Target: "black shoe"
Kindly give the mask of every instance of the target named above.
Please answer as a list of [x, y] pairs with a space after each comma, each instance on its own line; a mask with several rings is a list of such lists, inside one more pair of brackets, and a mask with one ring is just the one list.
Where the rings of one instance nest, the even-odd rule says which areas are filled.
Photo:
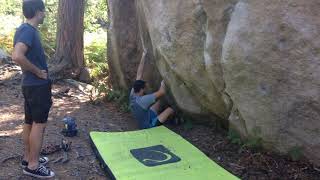
[[[50, 160], [46, 157], [40, 157], [39, 160], [39, 164], [42, 165], [46, 165], [49, 161]], [[28, 166], [28, 162], [24, 160], [22, 160], [20, 165], [21, 165], [22, 168], [24, 168]]]
[[55, 175], [55, 173], [44, 166], [43, 165], [39, 165], [38, 169], [32, 170], [27, 167], [23, 169], [23, 174], [38, 178], [42, 179], [54, 177]]

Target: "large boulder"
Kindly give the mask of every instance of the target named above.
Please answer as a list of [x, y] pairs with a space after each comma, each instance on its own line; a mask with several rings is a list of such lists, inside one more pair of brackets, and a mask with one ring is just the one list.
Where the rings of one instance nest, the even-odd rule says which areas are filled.
[[148, 54], [145, 77], [154, 89], [158, 87], [160, 79], [165, 79], [171, 94], [177, 105], [185, 112], [191, 114], [195, 117], [204, 117], [213, 120], [217, 117], [229, 123], [231, 127], [239, 131], [243, 137], [256, 136], [261, 138], [266, 146], [284, 152], [296, 147], [301, 147], [305, 156], [320, 164], [320, 155], [316, 153], [320, 151], [320, 56], [320, 24], [319, 13], [320, 3], [315, 0], [306, 1], [298, 0], [287, 1], [283, 0], [249, 0], [245, 1], [231, 0], [149, 0], [137, 1], [109, 0], [111, 27], [109, 34], [109, 62], [113, 76], [114, 85], [127, 88], [134, 79], [143, 46], [148, 47]]
[[258, 0], [239, 1], [233, 13], [224, 42], [222, 63], [227, 92], [237, 108], [237, 114], [232, 115], [230, 122], [242, 131], [244, 127], [250, 136], [259, 130], [258, 134], [269, 146], [284, 152], [296, 147], [304, 148], [305, 155], [319, 163], [320, 159], [320, 108], [320, 13], [320, 4], [318, 0], [303, 1], [299, 0], [286, 1], [272, 0], [266, 1]]
[[[137, 11], [139, 17], [148, 17], [141, 20], [144, 22], [151, 39], [152, 48], [156, 63], [158, 69], [170, 88], [171, 92], [180, 108], [188, 113], [201, 115], [206, 114], [212, 114], [224, 119], [228, 118], [232, 105], [230, 99], [224, 95], [224, 85], [221, 66], [220, 62], [222, 43], [229, 18], [228, 8], [232, 7], [233, 1], [220, 1], [216, 3], [208, 0], [205, 5], [199, 1], [193, 1], [177, 0], [173, 1], [161, 0], [157, 1], [149, 0], [143, 1], [136, 1], [137, 6], [141, 10]], [[214, 10], [219, 10], [213, 13]]]

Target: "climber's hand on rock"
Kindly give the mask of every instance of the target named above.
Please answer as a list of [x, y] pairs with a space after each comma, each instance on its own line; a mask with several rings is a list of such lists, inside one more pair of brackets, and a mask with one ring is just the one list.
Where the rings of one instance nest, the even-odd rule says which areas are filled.
[[165, 95], [166, 89], [164, 81], [162, 79], [161, 84], [158, 91], [157, 90], [154, 94], [156, 98], [160, 98], [161, 96]]
[[144, 57], [147, 53], [147, 48], [144, 48], [143, 51], [143, 55]]
[[160, 89], [163, 94], [165, 94], [166, 90], [166, 86], [164, 82], [164, 80], [161, 81]]
[[162, 87], [166, 88], [164, 87], [166, 86], [163, 79], [161, 82], [161, 87]]

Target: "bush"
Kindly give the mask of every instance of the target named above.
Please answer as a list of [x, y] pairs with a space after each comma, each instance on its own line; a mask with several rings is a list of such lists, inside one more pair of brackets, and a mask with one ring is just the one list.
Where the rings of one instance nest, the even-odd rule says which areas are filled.
[[259, 136], [261, 132], [261, 129], [257, 127], [253, 129], [253, 133], [247, 138], [243, 140], [242, 140], [240, 135], [237, 131], [233, 129], [229, 129], [227, 138], [234, 144], [241, 145], [243, 148], [246, 147], [248, 148], [257, 150], [262, 148], [263, 139]]
[[92, 79], [97, 80], [107, 77], [108, 75], [107, 53], [107, 46], [106, 48], [107, 40], [107, 36], [105, 32], [103, 31], [98, 31], [100, 32], [92, 33], [86, 33], [85, 35], [85, 39], [84, 56], [86, 65], [90, 70]]
[[98, 89], [99, 95], [103, 95], [103, 96], [109, 93], [109, 91], [110, 87], [108, 87], [109, 83], [109, 79], [108, 78], [109, 74], [109, 70], [107, 62], [106, 43], [107, 39], [106, 38], [106, 33], [105, 35], [105, 39], [99, 37], [102, 36], [97, 33], [86, 33], [85, 38], [85, 44], [84, 53], [85, 63], [86, 65], [89, 69], [91, 78], [93, 81], [93, 85]]
[[109, 101], [113, 101], [117, 103], [120, 108], [121, 111], [128, 112], [130, 111], [129, 102], [129, 96], [128, 92], [124, 91], [114, 90], [108, 90], [106, 97], [107, 100]]
[[259, 127], [255, 127], [252, 132], [252, 135], [249, 136], [249, 138], [247, 138], [243, 146], [246, 147], [250, 148], [255, 149], [257, 150], [262, 148], [262, 144], [263, 142], [261, 137], [260, 136], [261, 132], [261, 128]]
[[14, 33], [12, 32], [9, 34], [5, 35], [1, 35], [0, 38], [0, 49], [6, 50], [5, 51], [9, 54], [11, 54], [13, 49], [13, 39]]
[[187, 120], [184, 116], [183, 120], [186, 120], [184, 121], [185, 123], [183, 125], [184, 129], [187, 130], [191, 130], [194, 126], [192, 120], [188, 119]]
[[18, 27], [22, 21], [22, 19], [18, 16], [2, 14], [0, 14], [0, 48], [4, 50], [9, 54], [11, 54], [13, 49], [13, 39], [16, 27]]
[[301, 159], [303, 155], [303, 148], [301, 147], [296, 146], [294, 147], [293, 147], [290, 149], [288, 153], [290, 157], [293, 161], [296, 161]]
[[242, 143], [241, 138], [239, 134], [236, 130], [232, 129], [229, 129], [227, 138], [232, 142], [230, 143], [241, 145]]
[[262, 148], [262, 138], [258, 137], [249, 137], [246, 141], [243, 146], [246, 147], [254, 149], [257, 149], [255, 150]]

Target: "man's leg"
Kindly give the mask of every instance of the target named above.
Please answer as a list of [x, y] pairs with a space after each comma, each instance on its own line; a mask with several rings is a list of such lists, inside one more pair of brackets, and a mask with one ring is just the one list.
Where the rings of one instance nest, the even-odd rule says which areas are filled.
[[168, 117], [173, 114], [174, 114], [174, 110], [171, 108], [170, 107], [166, 108], [159, 116], [158, 114], [158, 120], [162, 123], [163, 123], [168, 120]]
[[[39, 164], [40, 160], [39, 158], [40, 152], [43, 142], [44, 133], [46, 126], [49, 112], [52, 104], [51, 97], [51, 87], [49, 83], [48, 85], [38, 86], [32, 88], [31, 101], [32, 99], [31, 108], [33, 122], [29, 139], [30, 150], [28, 162], [28, 167], [24, 168], [23, 173], [30, 176], [42, 178], [43, 177], [47, 178], [55, 176], [54, 172], [46, 168], [43, 163]], [[48, 161], [47, 159], [46, 157], [46, 161]]]
[[43, 141], [44, 131], [45, 131], [46, 123], [37, 123], [33, 122], [31, 132], [29, 138], [30, 150], [29, 157], [29, 161], [28, 168], [32, 170], [36, 169], [39, 165], [39, 156], [41, 149]]
[[24, 155], [23, 160], [28, 161], [30, 152], [30, 146], [29, 139], [31, 131], [31, 129], [32, 125], [25, 123], [23, 127], [23, 132], [22, 136], [24, 144]]
[[29, 88], [23, 87], [22, 86], [22, 91], [24, 98], [24, 108], [25, 118], [23, 128], [22, 138], [24, 143], [24, 154], [23, 159], [26, 163], [28, 161], [30, 152], [30, 146], [29, 139], [31, 131], [33, 121], [32, 120], [32, 116], [30, 103], [28, 99], [29, 99], [30, 93]]

